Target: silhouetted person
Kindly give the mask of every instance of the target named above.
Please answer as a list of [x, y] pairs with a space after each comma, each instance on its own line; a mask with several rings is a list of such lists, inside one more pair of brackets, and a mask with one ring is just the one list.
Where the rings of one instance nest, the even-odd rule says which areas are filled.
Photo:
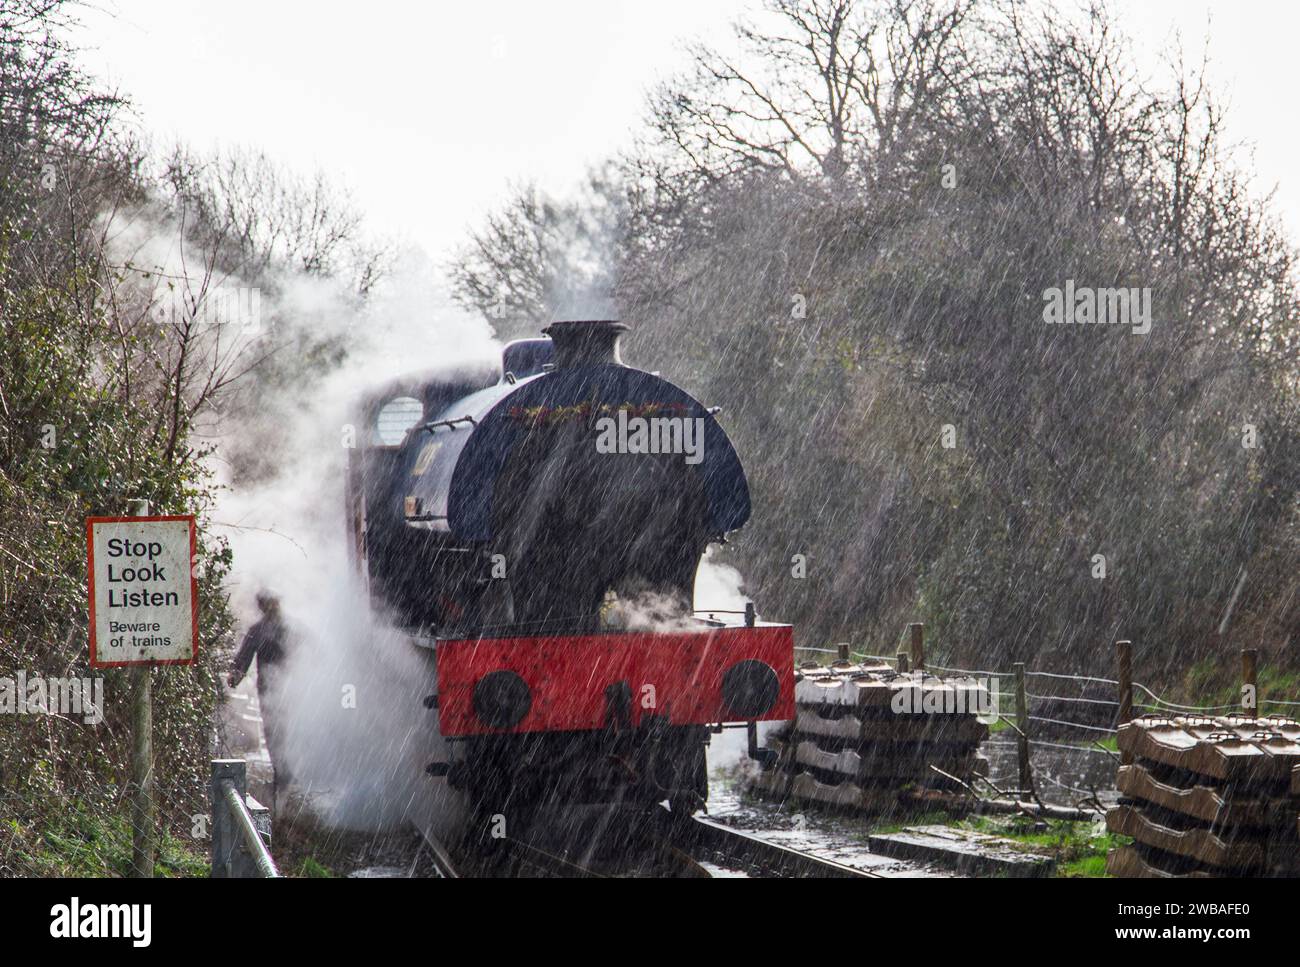
[[255, 657], [257, 661], [257, 689], [264, 733], [273, 771], [273, 797], [282, 782], [287, 783], [292, 779], [283, 753], [285, 733], [283, 711], [288, 698], [282, 694], [281, 684], [288, 655], [290, 634], [281, 612], [279, 598], [264, 590], [255, 598], [262, 616], [246, 633], [236, 654], [227, 681], [232, 688], [239, 684]]

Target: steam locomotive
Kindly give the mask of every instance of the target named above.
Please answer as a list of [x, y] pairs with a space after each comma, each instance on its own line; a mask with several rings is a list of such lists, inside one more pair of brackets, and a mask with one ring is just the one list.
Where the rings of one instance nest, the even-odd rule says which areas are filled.
[[628, 325], [603, 313], [558, 317], [537, 337], [507, 344], [498, 367], [393, 381], [362, 401], [358, 418], [364, 431], [348, 465], [346, 495], [352, 549], [375, 606], [390, 614], [435, 661], [427, 704], [450, 751], [428, 768], [488, 810], [561, 804], [668, 804], [672, 812], [688, 816], [707, 798], [705, 746], [726, 725], [748, 728], [749, 753], [767, 767], [773, 755], [758, 745], [755, 722], [793, 717], [793, 640], [790, 626], [757, 621], [750, 605], [743, 619], [697, 618], [692, 609], [696, 572], [707, 546], [745, 524], [751, 511], [742, 463], [714, 414], [683, 390], [655, 374], [623, 365], [618, 344]]

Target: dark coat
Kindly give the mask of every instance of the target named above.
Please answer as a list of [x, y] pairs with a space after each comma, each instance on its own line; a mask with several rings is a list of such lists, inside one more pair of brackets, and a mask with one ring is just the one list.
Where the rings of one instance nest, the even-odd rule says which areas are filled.
[[288, 655], [288, 630], [283, 618], [276, 616], [264, 617], [253, 625], [246, 634], [234, 658], [233, 665], [241, 677], [246, 674], [254, 658], [258, 661], [258, 691], [260, 696], [265, 694], [270, 684], [282, 670]]

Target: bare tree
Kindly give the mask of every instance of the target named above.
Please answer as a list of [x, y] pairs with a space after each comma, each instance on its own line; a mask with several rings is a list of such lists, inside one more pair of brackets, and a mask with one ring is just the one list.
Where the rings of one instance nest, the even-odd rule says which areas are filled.
[[577, 295], [597, 289], [614, 290], [627, 244], [627, 200], [616, 171], [610, 166], [590, 173], [575, 196], [562, 201], [550, 198], [533, 186], [515, 187], [503, 207], [488, 216], [483, 227], [471, 233], [468, 243], [454, 256], [449, 267], [455, 298], [464, 306], [477, 310], [492, 322], [501, 336], [533, 335], [545, 323], [550, 313]]
[[[641, 237], [623, 275], [642, 292], [667, 368], [700, 380], [758, 459], [750, 468], [765, 527], [735, 549], [752, 581], [812, 636], [871, 636], [923, 613], [966, 655], [1002, 658], [1052, 652], [1082, 664], [1092, 644], [1120, 631], [1204, 654], [1214, 646], [1215, 612], [1241, 568], [1273, 576], [1286, 609], [1250, 604], [1235, 618], [1282, 641], [1294, 620], [1300, 547], [1296, 347], [1300, 324], [1293, 247], [1236, 163], [1204, 65], [1172, 57], [1167, 78], [1139, 76], [1127, 43], [1102, 4], [1074, 11], [1007, 0], [963, 4], [771, 3], [765, 22], [741, 28], [741, 56], [696, 49], [694, 70], [659, 91], [652, 102], [652, 135], [628, 168], [644, 204], [630, 216]], [[1099, 287], [1132, 286], [1152, 292], [1155, 328], [1145, 337], [1099, 339], [1099, 329], [1045, 326], [1042, 293], [1068, 279]], [[786, 579], [789, 552], [816, 554], [823, 579], [800, 584]], [[1274, 448], [1242, 451], [1241, 423], [1269, 427]], [[1099, 552], [1111, 563], [1110, 581], [1094, 579], [1087, 564]], [[949, 454], [935, 443], [944, 425], [965, 441]]]
[[949, 3], [915, 0], [863, 3], [856, 0], [771, 0], [761, 21], [737, 24], [740, 52], [734, 59], [708, 47], [693, 46], [691, 71], [660, 88], [651, 99], [651, 127], [660, 145], [671, 147], [677, 158], [676, 173], [689, 172], [713, 181], [755, 171], [775, 171], [795, 181], [817, 175], [838, 182], [871, 154], [887, 156], [905, 139], [920, 113], [937, 113], [973, 75], [962, 37], [974, 4], [965, 0]]

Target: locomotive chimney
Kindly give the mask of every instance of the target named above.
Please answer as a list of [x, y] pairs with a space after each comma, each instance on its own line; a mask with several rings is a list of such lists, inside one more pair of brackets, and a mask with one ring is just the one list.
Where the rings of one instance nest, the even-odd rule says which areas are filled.
[[556, 314], [549, 325], [541, 331], [552, 339], [554, 346], [554, 364], [556, 368], [589, 365], [623, 365], [619, 350], [619, 341], [623, 333], [629, 331], [630, 326], [619, 320], [617, 312], [608, 304], [581, 310], [567, 310]]

